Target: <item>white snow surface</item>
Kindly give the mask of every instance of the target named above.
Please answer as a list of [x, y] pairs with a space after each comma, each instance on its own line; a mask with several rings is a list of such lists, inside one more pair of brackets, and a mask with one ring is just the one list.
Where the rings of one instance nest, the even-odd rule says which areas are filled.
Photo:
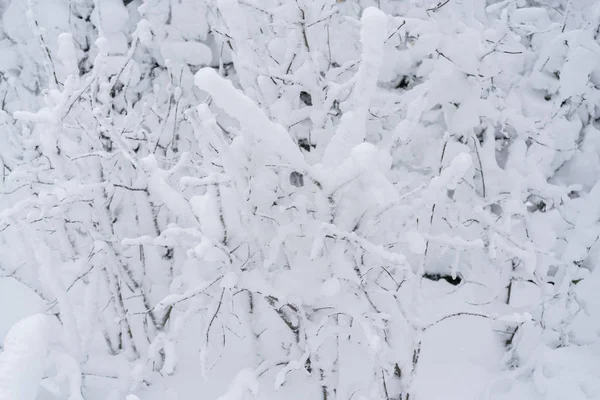
[[37, 395], [40, 382], [43, 377], [49, 342], [52, 338], [52, 331], [53, 317], [40, 314], [36, 314], [20, 321], [13, 326], [4, 340], [3, 350], [0, 354], [0, 400], [35, 400]]

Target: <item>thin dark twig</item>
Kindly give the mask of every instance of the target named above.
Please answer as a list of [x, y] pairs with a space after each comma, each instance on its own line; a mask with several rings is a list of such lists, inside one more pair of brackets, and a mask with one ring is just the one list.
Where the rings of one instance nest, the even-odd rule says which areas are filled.
[[476, 138], [473, 137], [475, 151], [478, 158], [479, 168], [482, 181], [482, 195], [484, 199], [486, 196], [486, 187], [484, 174], [483, 170], [482, 163], [478, 148], [478, 144]]
[[208, 326], [206, 334], [206, 341], [208, 344], [209, 338], [209, 336], [212, 325], [214, 322], [221, 307], [225, 289], [224, 287], [222, 290], [217, 308], [214, 313]]
[[401, 28], [406, 24], [406, 20], [404, 20], [400, 26], [383, 42], [386, 43], [395, 35], [396, 35]]
[[457, 313], [450, 314], [443, 317], [433, 323], [430, 324], [424, 327], [423, 330], [426, 330], [447, 319], [456, 317], [461, 316], [472, 316], [484, 318], [489, 319], [494, 319], [494, 318], [488, 315], [480, 313], [466, 312], [455, 312]]
[[437, 11], [447, 4], [451, 0], [446, 0], [445, 2], [441, 3], [441, 2], [436, 5], [435, 7], [430, 8], [425, 11], [430, 12], [435, 12]]

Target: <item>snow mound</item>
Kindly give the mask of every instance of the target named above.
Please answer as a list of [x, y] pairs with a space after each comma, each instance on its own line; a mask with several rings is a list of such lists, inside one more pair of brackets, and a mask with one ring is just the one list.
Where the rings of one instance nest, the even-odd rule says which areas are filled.
[[37, 314], [22, 320], [13, 326], [9, 332], [4, 342], [4, 350], [0, 357], [0, 400], [35, 400], [38, 390], [38, 385], [43, 376], [45, 360], [47, 355], [52, 319], [48, 316], [41, 314]]

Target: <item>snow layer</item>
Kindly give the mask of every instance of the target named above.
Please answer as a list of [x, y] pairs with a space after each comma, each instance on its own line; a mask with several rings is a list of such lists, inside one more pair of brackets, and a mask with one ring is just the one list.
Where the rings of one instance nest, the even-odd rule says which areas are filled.
[[52, 337], [52, 326], [55, 322], [52, 317], [41, 314], [37, 314], [20, 321], [11, 328], [4, 341], [4, 348], [0, 356], [0, 400], [35, 400], [40, 382], [44, 375], [45, 364], [48, 351], [48, 344]]

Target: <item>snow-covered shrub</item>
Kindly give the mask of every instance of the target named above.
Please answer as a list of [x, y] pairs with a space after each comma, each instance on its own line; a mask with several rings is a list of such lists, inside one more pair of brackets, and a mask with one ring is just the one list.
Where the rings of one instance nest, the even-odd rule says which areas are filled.
[[598, 274], [598, 187], [600, 147], [597, 123], [600, 9], [590, 1], [473, 1], [195, 0], [68, 0], [36, 1], [4, 0], [0, 55], [2, 195], [0, 199], [0, 272], [30, 287], [45, 301], [59, 332], [51, 339], [58, 350], [44, 370], [43, 386], [58, 398], [189, 398], [199, 392], [206, 398], [436, 399], [441, 398], [539, 399], [593, 398], [599, 394], [598, 294], [593, 290]]

